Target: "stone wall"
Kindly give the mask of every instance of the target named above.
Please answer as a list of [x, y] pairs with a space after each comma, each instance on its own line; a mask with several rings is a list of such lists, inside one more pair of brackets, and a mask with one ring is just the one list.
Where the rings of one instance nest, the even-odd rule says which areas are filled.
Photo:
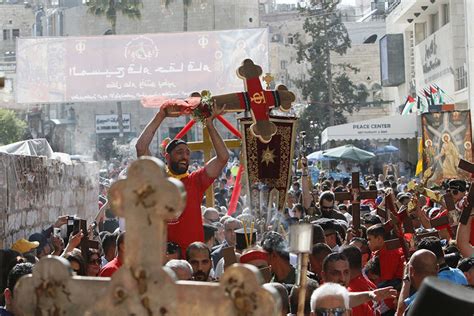
[[98, 177], [99, 167], [97, 163], [75, 163], [67, 165], [56, 160], [43, 157], [19, 156], [0, 153], [0, 248], [10, 247], [13, 242], [21, 238], [26, 238], [34, 232], [38, 232], [47, 227], [55, 221], [59, 215], [66, 214], [76, 215], [81, 218], [91, 219], [98, 213]]

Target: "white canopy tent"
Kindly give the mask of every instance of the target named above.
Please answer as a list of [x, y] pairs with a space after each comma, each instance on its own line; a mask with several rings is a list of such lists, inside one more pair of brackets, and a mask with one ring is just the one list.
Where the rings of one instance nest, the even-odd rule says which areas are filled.
[[409, 139], [417, 137], [417, 115], [407, 115], [403, 116], [399, 115], [394, 115], [363, 121], [355, 122], [329, 127], [324, 130], [321, 135], [321, 144], [323, 145], [329, 141], [334, 140], [363, 140], [367, 139], [371, 140], [394, 139]]

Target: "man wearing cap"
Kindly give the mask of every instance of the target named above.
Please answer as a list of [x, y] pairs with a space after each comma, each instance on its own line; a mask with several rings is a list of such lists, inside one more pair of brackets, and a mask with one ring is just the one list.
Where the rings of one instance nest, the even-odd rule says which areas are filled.
[[240, 258], [240, 263], [245, 264], [249, 264], [254, 266], [258, 268], [261, 273], [262, 277], [264, 278], [264, 282], [270, 282], [271, 278], [271, 270], [269, 266], [268, 259], [268, 253], [263, 250], [264, 249], [258, 248], [249, 249], [245, 250]]
[[19, 239], [12, 245], [11, 249], [20, 253], [23, 255], [32, 251], [36, 249], [40, 244], [38, 241], [29, 241], [25, 239]]
[[[191, 173], [188, 172], [190, 157], [190, 150], [186, 142], [180, 139], [175, 139], [169, 142], [166, 147], [165, 154], [168, 175], [182, 181], [187, 193], [185, 209], [179, 218], [168, 222], [168, 241], [176, 242], [181, 247], [183, 254], [190, 243], [197, 241], [204, 241], [204, 235], [201, 211], [200, 207], [204, 194], [207, 189], [222, 172], [229, 158], [227, 147], [214, 126], [214, 118], [223, 112], [213, 107], [211, 116], [205, 119], [208, 132], [216, 154], [205, 166]], [[145, 156], [152, 156], [149, 147], [157, 130], [168, 114], [166, 109], [160, 107], [160, 110], [144, 129], [137, 142], [136, 147], [138, 157]]]

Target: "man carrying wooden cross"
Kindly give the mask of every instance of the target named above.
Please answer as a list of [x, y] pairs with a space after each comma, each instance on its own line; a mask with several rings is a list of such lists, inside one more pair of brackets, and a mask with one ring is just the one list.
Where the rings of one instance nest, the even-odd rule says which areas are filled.
[[[229, 154], [226, 146], [223, 140], [214, 126], [214, 118], [221, 114], [224, 110], [223, 108], [219, 109], [214, 105], [212, 109], [212, 115], [206, 119], [206, 124], [216, 155], [206, 164], [204, 168], [200, 168], [192, 173], [188, 173], [190, 157], [190, 150], [186, 142], [180, 139], [171, 140], [166, 147], [165, 154], [168, 176], [178, 179], [182, 182], [186, 190], [187, 195], [185, 208], [180, 217], [172, 221], [168, 222], [168, 240], [176, 243], [180, 246], [183, 257], [189, 244], [196, 241], [204, 242], [204, 235], [200, 205], [203, 199], [204, 194], [207, 189], [222, 172], [229, 158]], [[138, 157], [145, 156], [152, 156], [149, 147], [158, 128], [166, 117], [171, 116], [166, 108], [161, 107], [159, 111], [146, 127], [139, 137], [136, 147]]]

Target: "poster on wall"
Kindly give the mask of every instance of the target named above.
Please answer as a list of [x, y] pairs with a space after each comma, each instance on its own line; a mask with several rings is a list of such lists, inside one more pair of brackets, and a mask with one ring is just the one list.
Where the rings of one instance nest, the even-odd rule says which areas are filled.
[[428, 187], [435, 185], [440, 185], [443, 181], [456, 178], [469, 179], [469, 174], [459, 170], [457, 166], [461, 158], [472, 162], [473, 153], [472, 144], [472, 132], [470, 115], [470, 111], [453, 111], [451, 112], [438, 112], [424, 113], [422, 116], [423, 150], [423, 170], [427, 171], [430, 167], [433, 175], [427, 183]]

